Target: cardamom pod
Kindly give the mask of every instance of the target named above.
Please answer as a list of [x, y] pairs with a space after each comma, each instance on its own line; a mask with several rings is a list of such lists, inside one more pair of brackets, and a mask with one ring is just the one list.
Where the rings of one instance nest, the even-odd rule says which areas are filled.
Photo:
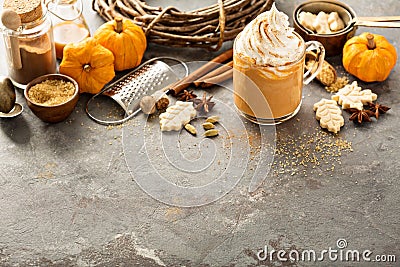
[[206, 121], [206, 122], [213, 123], [211, 124], [217, 123], [220, 119], [220, 117], [218, 116], [211, 116], [207, 118]]
[[215, 127], [213, 123], [209, 122], [206, 122], [202, 124], [203, 128], [206, 130], [214, 129]]
[[216, 129], [210, 129], [212, 130], [207, 130], [206, 133], [205, 131], [203, 135], [206, 137], [214, 137], [218, 135], [219, 133], [220, 132]]
[[184, 128], [185, 126], [185, 128], [190, 134], [195, 135], [197, 134], [196, 128], [192, 125], [190, 124], [185, 124]]

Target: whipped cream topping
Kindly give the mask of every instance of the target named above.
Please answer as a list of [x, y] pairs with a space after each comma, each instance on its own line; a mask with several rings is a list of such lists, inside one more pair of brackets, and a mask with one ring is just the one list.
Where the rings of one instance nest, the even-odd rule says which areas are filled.
[[282, 12], [278, 11], [274, 3], [269, 11], [264, 12], [259, 15], [246, 26], [236, 39], [235, 44], [235, 53], [241, 54], [241, 56], [248, 57], [255, 65], [274, 66], [282, 66], [296, 61], [303, 55], [304, 49], [304, 43], [294, 32], [294, 28], [289, 27], [289, 19], [287, 15]]

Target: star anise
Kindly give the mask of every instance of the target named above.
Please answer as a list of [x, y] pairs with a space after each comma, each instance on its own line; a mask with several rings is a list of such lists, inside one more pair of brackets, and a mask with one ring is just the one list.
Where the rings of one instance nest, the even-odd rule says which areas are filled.
[[207, 98], [206, 93], [204, 93], [202, 98], [201, 99], [197, 98], [188, 100], [192, 102], [195, 104], [195, 108], [198, 112], [199, 111], [207, 113], [215, 106], [215, 103], [211, 101], [211, 100], [213, 96], [211, 96]]
[[197, 95], [192, 92], [194, 91], [190, 91], [184, 90], [184, 91], [177, 95], [177, 99], [181, 101], [190, 101], [188, 100], [193, 99], [197, 97]]
[[371, 110], [367, 110], [363, 109], [364, 110], [359, 110], [354, 108], [345, 109], [348, 111], [353, 114], [349, 117], [349, 120], [360, 123], [360, 124], [363, 122], [370, 122], [372, 121], [370, 117], [373, 116], [374, 116], [374, 114]]
[[389, 107], [379, 104], [377, 102], [375, 103], [368, 103], [369, 106], [369, 110], [373, 112], [377, 120], [379, 118], [379, 114], [383, 114], [390, 110], [390, 107]]

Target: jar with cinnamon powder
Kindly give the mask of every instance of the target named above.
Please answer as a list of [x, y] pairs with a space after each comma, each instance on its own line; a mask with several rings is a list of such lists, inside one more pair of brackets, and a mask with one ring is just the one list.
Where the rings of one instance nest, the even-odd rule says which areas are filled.
[[9, 76], [16, 86], [24, 89], [29, 82], [40, 76], [57, 72], [55, 49], [51, 20], [42, 4], [41, 0], [5, 0], [3, 4], [2, 23], [2, 32], [7, 53], [8, 67]]

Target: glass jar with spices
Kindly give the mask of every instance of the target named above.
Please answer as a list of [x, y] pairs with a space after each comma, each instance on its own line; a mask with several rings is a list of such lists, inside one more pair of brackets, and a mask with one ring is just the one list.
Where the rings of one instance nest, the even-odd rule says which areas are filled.
[[66, 44], [71, 43], [77, 43], [90, 36], [89, 28], [86, 22], [82, 13], [83, 11], [83, 4], [82, 0], [45, 0], [46, 6], [52, 15], [54, 39], [55, 41], [56, 54], [57, 58], [62, 59], [63, 54], [63, 50]]
[[7, 53], [8, 67], [9, 76], [16, 86], [24, 89], [31, 80], [42, 75], [56, 73], [57, 69], [51, 19], [48, 16], [46, 11], [42, 6], [41, 0], [5, 0], [3, 4], [3, 10], [1, 18], [2, 22], [1, 32], [4, 38], [4, 42]]

